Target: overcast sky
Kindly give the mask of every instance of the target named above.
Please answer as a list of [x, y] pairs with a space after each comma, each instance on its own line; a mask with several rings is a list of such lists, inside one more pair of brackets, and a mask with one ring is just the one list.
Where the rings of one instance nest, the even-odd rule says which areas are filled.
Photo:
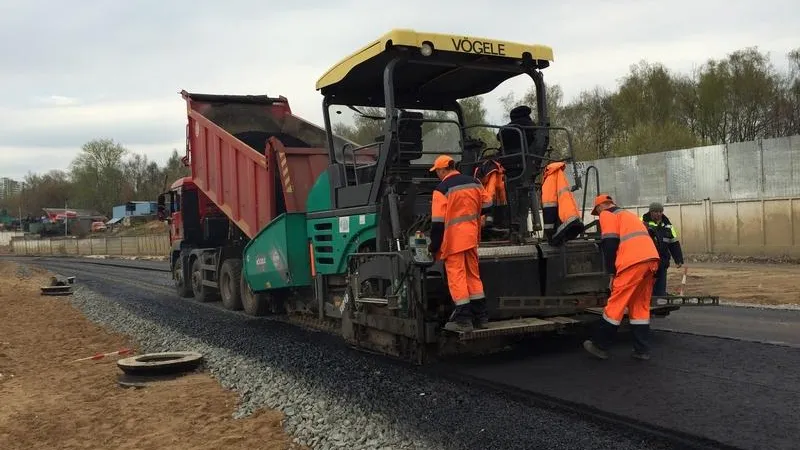
[[[546, 81], [561, 84], [568, 99], [596, 85], [611, 88], [638, 60], [659, 61], [678, 71], [689, 71], [711, 57], [720, 58], [735, 50], [754, 45], [771, 53], [776, 66], [785, 67], [785, 53], [800, 45], [800, 10], [792, 0], [734, 1], [688, 0], [656, 1], [443, 1], [261, 1], [149, 0], [123, 1], [78, 0], [74, 1], [0, 0], [0, 175], [21, 179], [26, 172], [67, 168], [83, 143], [94, 138], [109, 137], [162, 163], [173, 148], [184, 149], [185, 105], [177, 92], [285, 95], [295, 114], [321, 125], [321, 97], [314, 88], [316, 79], [335, 62], [391, 28], [409, 28], [549, 45], [554, 48], [555, 62], [545, 72]], [[494, 99], [514, 89], [521, 97], [528, 84], [506, 83]], [[503, 119], [497, 101], [489, 101], [490, 115], [498, 122]]]

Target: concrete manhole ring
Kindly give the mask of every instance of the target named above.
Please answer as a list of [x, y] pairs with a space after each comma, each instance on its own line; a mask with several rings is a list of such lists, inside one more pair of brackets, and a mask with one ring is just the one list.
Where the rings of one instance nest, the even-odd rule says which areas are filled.
[[127, 374], [134, 375], [154, 375], [171, 374], [191, 371], [197, 368], [203, 362], [203, 358], [202, 354], [195, 352], [161, 352], [159, 353], [148, 353], [118, 360], [117, 365], [121, 370]]

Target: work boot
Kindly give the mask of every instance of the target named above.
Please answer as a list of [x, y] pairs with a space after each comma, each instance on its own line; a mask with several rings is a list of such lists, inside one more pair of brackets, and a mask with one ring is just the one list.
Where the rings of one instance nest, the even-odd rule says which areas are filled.
[[480, 329], [487, 329], [488, 327], [489, 317], [485, 298], [483, 299], [471, 300], [470, 302], [472, 314], [472, 322], [475, 328]]
[[584, 340], [583, 345], [584, 349], [592, 355], [598, 358], [606, 361], [609, 357], [608, 353], [604, 350], [603, 350], [598, 347], [590, 340]]
[[649, 353], [645, 352], [639, 352], [635, 351], [632, 353], [632, 357], [639, 360], [646, 361], [650, 360], [651, 357]]
[[[632, 324], [630, 327], [631, 334], [633, 338], [633, 349], [635, 354], [642, 355], [647, 355], [649, 359], [649, 347], [648, 342], [649, 328], [649, 324]], [[641, 360], [645, 358], [637, 358]]]
[[454, 332], [469, 332], [473, 331], [473, 317], [470, 304], [463, 305], [457, 305], [443, 329]]

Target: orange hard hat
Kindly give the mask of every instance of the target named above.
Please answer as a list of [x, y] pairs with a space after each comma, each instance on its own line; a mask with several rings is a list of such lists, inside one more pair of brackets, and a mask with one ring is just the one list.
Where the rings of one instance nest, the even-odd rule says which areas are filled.
[[443, 169], [447, 168], [450, 164], [454, 162], [454, 161], [450, 156], [446, 155], [439, 155], [435, 160], [432, 167], [430, 168], [430, 172], [433, 172], [438, 169]]
[[609, 202], [613, 203], [614, 202], [612, 198], [609, 194], [604, 193], [595, 197], [593, 208], [591, 212], [592, 215], [598, 215], [597, 209], [600, 205], [604, 203]]

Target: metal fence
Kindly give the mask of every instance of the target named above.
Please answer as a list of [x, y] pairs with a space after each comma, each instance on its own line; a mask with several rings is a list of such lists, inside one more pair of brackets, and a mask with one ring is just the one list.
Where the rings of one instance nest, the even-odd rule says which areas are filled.
[[[656, 201], [664, 203], [685, 203], [705, 200], [718, 201], [731, 201], [776, 198], [800, 197], [800, 135], [788, 137], [702, 147], [627, 157], [613, 158], [582, 162], [578, 164], [582, 177], [586, 167], [593, 165], [598, 169], [600, 176], [600, 190], [611, 194], [622, 205], [645, 205]], [[586, 198], [591, 199], [596, 195], [594, 183], [590, 181]], [[580, 202], [584, 192], [578, 191], [575, 198]]]
[[170, 247], [169, 236], [165, 234], [158, 235], [88, 238], [84, 239], [58, 238], [29, 240], [15, 239], [11, 242], [13, 252], [22, 255], [99, 255], [122, 256], [165, 256], [169, 254]]

